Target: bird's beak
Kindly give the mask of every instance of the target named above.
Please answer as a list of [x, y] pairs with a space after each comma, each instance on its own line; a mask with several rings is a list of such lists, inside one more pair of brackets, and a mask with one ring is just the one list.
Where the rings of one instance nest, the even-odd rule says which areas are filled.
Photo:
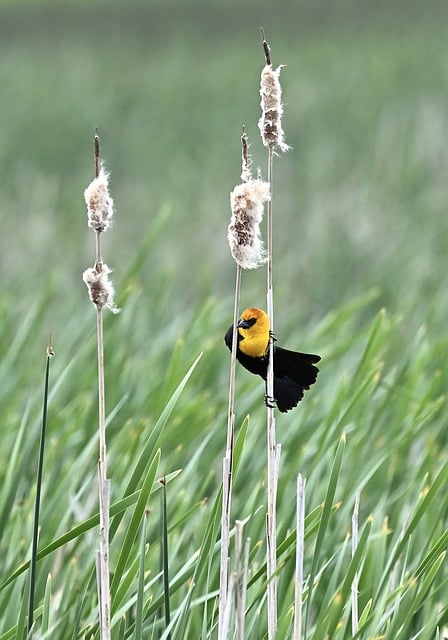
[[247, 329], [252, 325], [246, 320], [240, 320], [237, 325], [238, 328], [242, 328]]

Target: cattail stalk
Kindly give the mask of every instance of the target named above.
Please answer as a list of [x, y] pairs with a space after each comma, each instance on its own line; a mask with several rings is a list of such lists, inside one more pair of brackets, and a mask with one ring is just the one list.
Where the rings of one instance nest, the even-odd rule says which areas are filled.
[[[219, 617], [218, 622], [218, 640], [225, 640], [228, 630], [226, 623], [228, 604], [230, 548], [230, 522], [232, 487], [232, 474], [234, 439], [235, 415], [235, 391], [237, 336], [237, 325], [239, 313], [242, 265], [236, 260], [236, 275], [234, 301], [232, 345], [229, 384], [226, 451], [223, 461], [223, 478], [221, 532], [220, 561]], [[242, 176], [248, 163], [246, 136], [242, 135]]]
[[229, 587], [229, 568], [230, 558], [229, 554], [230, 542], [230, 521], [232, 486], [232, 474], [234, 439], [235, 414], [234, 409], [236, 366], [237, 328], [241, 281], [241, 266], [237, 263], [235, 290], [233, 322], [233, 335], [230, 370], [226, 451], [223, 461], [223, 477], [221, 535], [220, 560], [219, 620], [218, 625], [218, 640], [226, 640], [229, 626], [226, 624], [228, 607]]
[[84, 195], [87, 206], [88, 224], [95, 232], [95, 262], [93, 267], [86, 270], [82, 277], [88, 288], [90, 299], [96, 308], [97, 316], [98, 403], [99, 407], [99, 450], [98, 473], [100, 528], [99, 550], [96, 557], [100, 628], [100, 640], [111, 640], [110, 604], [109, 532], [110, 480], [107, 479], [106, 418], [105, 407], [104, 337], [103, 332], [103, 309], [107, 308], [115, 312], [118, 311], [113, 303], [114, 289], [109, 277], [111, 271], [101, 258], [101, 233], [110, 226], [113, 213], [113, 201], [108, 192], [108, 176], [101, 165], [99, 136], [95, 132], [94, 141], [94, 154], [95, 178], [87, 188]]
[[302, 634], [302, 617], [303, 595], [303, 576], [304, 554], [304, 535], [305, 513], [305, 502], [306, 480], [301, 474], [298, 474], [297, 481], [297, 496], [296, 519], [296, 557], [295, 580], [295, 596], [294, 619], [294, 631], [293, 640], [301, 640]]
[[276, 566], [276, 488], [278, 475], [276, 466], [277, 454], [276, 431], [274, 408], [274, 389], [273, 358], [274, 342], [273, 337], [274, 323], [272, 264], [272, 169], [273, 151], [269, 147], [268, 154], [268, 181], [271, 186], [271, 199], [268, 204], [267, 211], [267, 313], [270, 321], [271, 335], [269, 342], [269, 354], [266, 391], [267, 399], [267, 481], [268, 493], [267, 516], [267, 575], [268, 639], [272, 640], [276, 637], [277, 619], [277, 589]]
[[271, 61], [270, 49], [261, 28], [262, 42], [266, 63], [261, 74], [260, 94], [262, 114], [259, 121], [259, 128], [263, 144], [268, 149], [268, 172], [267, 181], [269, 185], [270, 197], [267, 208], [267, 313], [270, 323], [269, 355], [266, 386], [267, 406], [267, 470], [268, 498], [266, 528], [267, 542], [267, 600], [268, 622], [268, 640], [275, 640], [277, 627], [277, 607], [276, 548], [277, 544], [276, 533], [276, 506], [280, 451], [280, 447], [276, 441], [276, 430], [274, 410], [274, 364], [273, 360], [274, 346], [274, 311], [273, 288], [273, 159], [276, 147], [285, 152], [289, 146], [285, 143], [281, 120], [283, 110], [279, 78], [281, 66], [274, 70]]
[[241, 183], [235, 187], [230, 196], [232, 217], [228, 229], [228, 241], [232, 256], [236, 263], [236, 274], [233, 319], [232, 346], [230, 371], [226, 451], [223, 461], [223, 482], [220, 559], [220, 576], [218, 630], [218, 640], [227, 639], [230, 605], [230, 553], [230, 527], [235, 419], [235, 390], [237, 339], [242, 270], [256, 268], [266, 260], [260, 232], [260, 224], [262, 220], [264, 203], [269, 200], [269, 185], [259, 178], [253, 179], [251, 175], [247, 136], [244, 131], [241, 137], [242, 153], [242, 162]]

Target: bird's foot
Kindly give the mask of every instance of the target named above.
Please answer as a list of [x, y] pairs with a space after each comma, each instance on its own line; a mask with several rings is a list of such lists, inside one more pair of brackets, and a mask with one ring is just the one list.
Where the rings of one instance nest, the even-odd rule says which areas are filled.
[[265, 399], [264, 397], [265, 402], [265, 406], [269, 408], [275, 408], [275, 399], [268, 395], [265, 395]]

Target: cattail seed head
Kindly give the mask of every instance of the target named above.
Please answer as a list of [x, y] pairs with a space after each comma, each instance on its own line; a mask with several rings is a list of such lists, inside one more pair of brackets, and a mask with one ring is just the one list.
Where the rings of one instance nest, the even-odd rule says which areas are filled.
[[105, 263], [97, 262], [93, 268], [86, 269], [83, 273], [83, 280], [87, 286], [91, 302], [99, 309], [106, 308], [117, 314], [119, 310], [114, 303], [114, 288], [112, 283], [108, 276], [112, 271]]
[[249, 154], [249, 146], [248, 137], [244, 130], [243, 126], [243, 133], [241, 137], [241, 143], [242, 147], [241, 151], [242, 159], [242, 167], [241, 178], [242, 182], [247, 182], [252, 179], [252, 175], [251, 170], [252, 160]]
[[109, 175], [101, 165], [98, 177], [93, 180], [85, 190], [84, 196], [87, 207], [88, 226], [98, 232], [105, 231], [111, 224], [113, 213], [113, 200], [109, 194], [108, 183]]
[[281, 100], [281, 94], [282, 92], [279, 78], [281, 70], [284, 65], [280, 65], [274, 70], [271, 64], [266, 64], [262, 71], [260, 89], [262, 115], [258, 123], [261, 136], [264, 146], [272, 148], [278, 146], [283, 152], [288, 150], [289, 148], [284, 139], [284, 134], [281, 121], [283, 113], [283, 106]]
[[246, 182], [236, 186], [230, 196], [232, 216], [228, 229], [228, 240], [232, 256], [238, 265], [245, 269], [255, 269], [266, 261], [266, 253], [264, 249], [260, 231], [260, 225], [263, 215], [264, 203], [270, 199], [270, 191], [269, 184], [259, 179], [251, 179]]

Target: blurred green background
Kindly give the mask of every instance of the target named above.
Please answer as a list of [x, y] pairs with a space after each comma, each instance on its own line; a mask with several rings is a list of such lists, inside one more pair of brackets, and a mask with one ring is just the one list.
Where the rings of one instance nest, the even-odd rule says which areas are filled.
[[[447, 284], [442, 260], [447, 243], [446, 191], [447, 159], [446, 153], [448, 70], [444, 2], [281, 2], [275, 3], [162, 2], [2, 3], [0, 16], [1, 146], [1, 269], [6, 289], [19, 309], [26, 307], [39, 289], [52, 285], [50, 300], [55, 339], [70, 306], [86, 304], [80, 273], [92, 260], [92, 239], [86, 231], [82, 193], [92, 174], [91, 137], [98, 125], [117, 210], [114, 230], [105, 240], [105, 256], [114, 270], [118, 293], [126, 270], [159, 215], [163, 215], [165, 241], [150, 248], [140, 274], [151, 313], [151, 282], [158, 273], [166, 274], [172, 288], [173, 314], [184, 312], [206, 296], [230, 297], [233, 285], [233, 268], [225, 240], [229, 215], [228, 194], [239, 179], [239, 137], [243, 123], [251, 140], [254, 166], [265, 168], [265, 155], [258, 138], [258, 78], [263, 61], [258, 28], [263, 25], [272, 48], [273, 63], [287, 65], [282, 74], [285, 108], [284, 126], [291, 149], [275, 166], [275, 274], [278, 317], [319, 318], [338, 303], [378, 285], [384, 304], [398, 310], [409, 299], [429, 303]], [[263, 304], [262, 276], [248, 274], [248, 303]]]
[[[94, 236], [87, 227], [83, 191], [93, 176], [93, 132], [97, 125], [116, 209], [113, 228], [103, 238], [103, 257], [113, 271], [120, 315], [106, 318], [106, 377], [113, 494], [117, 498], [155, 420], [199, 351], [205, 352], [162, 439], [162, 472], [186, 468], [175, 507], [180, 523], [194, 500], [216, 496], [225, 441], [228, 359], [222, 338], [232, 319], [235, 268], [226, 242], [230, 192], [239, 181], [241, 127], [246, 125], [254, 165], [265, 175], [266, 155], [258, 136], [260, 70], [264, 63], [258, 27], [263, 26], [272, 50], [273, 65], [283, 64], [284, 130], [292, 150], [274, 161], [274, 254], [275, 328], [281, 345], [320, 353], [323, 357], [320, 379], [296, 413], [278, 419], [284, 458], [279, 490], [291, 493], [298, 468], [309, 477], [309, 508], [321, 504], [334, 449], [342, 431], [348, 430], [347, 462], [341, 477], [344, 505], [337, 531], [346, 531], [355, 488], [369, 484], [360, 507], [364, 517], [374, 508], [399, 531], [426, 477], [446, 456], [446, 419], [440, 409], [440, 396], [446, 392], [446, 320], [448, 316], [448, 70], [447, 5], [445, 0], [381, 2], [367, 0], [249, 1], [55, 2], [0, 2], [0, 154], [1, 386], [0, 467], [10, 459], [21, 422], [25, 434], [14, 486], [4, 503], [5, 543], [29, 526], [45, 349], [50, 333], [55, 349], [48, 463], [45, 544], [95, 510], [96, 419], [95, 318], [81, 275], [94, 260]], [[235, 514], [262, 499], [264, 456], [258, 430], [249, 430], [244, 480], [235, 487]], [[263, 422], [262, 385], [239, 371], [238, 424], [248, 410]], [[241, 306], [265, 306], [265, 269], [244, 273]], [[19, 550], [1, 547], [7, 572], [22, 562], [28, 548], [26, 535]], [[282, 531], [293, 527], [289, 498], [282, 506]], [[199, 544], [192, 532], [187, 553], [179, 542], [179, 564]], [[252, 538], [263, 535], [264, 520], [258, 516]], [[432, 517], [442, 531], [447, 507]], [[90, 558], [92, 541], [87, 540], [81, 558]], [[383, 306], [388, 310], [386, 319], [373, 324]], [[199, 450], [203, 456], [197, 470], [192, 461]], [[418, 549], [426, 548], [424, 531]], [[14, 612], [4, 624], [14, 625]]]

